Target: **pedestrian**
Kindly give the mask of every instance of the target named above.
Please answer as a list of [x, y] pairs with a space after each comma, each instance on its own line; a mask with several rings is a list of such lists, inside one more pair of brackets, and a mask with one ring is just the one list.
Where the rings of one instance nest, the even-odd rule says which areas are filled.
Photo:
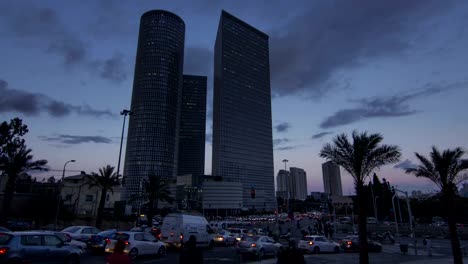
[[432, 243], [430, 239], [427, 239], [427, 245], [426, 245], [428, 256], [432, 257]]
[[196, 248], [196, 238], [194, 235], [190, 235], [189, 240], [184, 244], [184, 248], [181, 252], [179, 259], [179, 264], [200, 264], [204, 262], [203, 258], [203, 254], [202, 251]]
[[124, 248], [125, 250], [126, 245], [124, 241], [119, 239], [116, 243], [115, 248], [114, 246], [114, 251], [111, 255], [107, 257], [106, 262], [106, 264], [130, 264], [132, 263], [128, 255], [124, 253]]
[[288, 263], [301, 264], [305, 264], [305, 259], [303, 254], [301, 250], [297, 248], [297, 245], [295, 240], [291, 240], [289, 243], [289, 252]]

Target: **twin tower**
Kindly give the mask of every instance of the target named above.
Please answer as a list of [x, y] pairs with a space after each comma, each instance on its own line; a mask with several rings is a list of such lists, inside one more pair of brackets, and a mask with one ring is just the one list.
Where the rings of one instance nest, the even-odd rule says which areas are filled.
[[[181, 18], [170, 12], [159, 10], [145, 12], [141, 17], [131, 106], [132, 113], [129, 123], [124, 171], [125, 181], [123, 198], [127, 200], [140, 191], [141, 182], [151, 173], [166, 179], [175, 180], [177, 175], [191, 174], [204, 175], [207, 78], [203, 76], [183, 75], [185, 26]], [[212, 175], [221, 176], [224, 181], [233, 181], [242, 183], [242, 199], [238, 206], [250, 208], [254, 207], [271, 209], [275, 208], [270, 77], [268, 35], [222, 10], [216, 40], [214, 62], [213, 136]], [[256, 198], [252, 199], [249, 193], [253, 187], [256, 191]]]

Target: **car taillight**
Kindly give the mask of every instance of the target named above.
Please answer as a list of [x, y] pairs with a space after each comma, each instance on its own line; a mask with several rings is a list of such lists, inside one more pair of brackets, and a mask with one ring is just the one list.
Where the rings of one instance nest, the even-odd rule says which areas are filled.
[[163, 234], [159, 234], [158, 233], [157, 238], [159, 241], [161, 239], [161, 235]]
[[184, 239], [184, 237], [183, 232], [182, 234], [181, 232], [179, 237], [182, 242]]
[[254, 242], [253, 244], [252, 242], [251, 247], [256, 247], [257, 246]]
[[349, 241], [345, 244], [350, 245], [352, 245], [352, 243], [353, 242]]
[[0, 249], [0, 255], [4, 255], [8, 252], [9, 248], [3, 247], [1, 248]]
[[109, 238], [105, 238], [105, 242], [108, 244], [111, 244], [111, 240]]
[[310, 245], [313, 245], [315, 243], [311, 241], [307, 243]]
[[130, 242], [129, 241], [125, 241], [125, 244], [126, 246], [130, 244]]

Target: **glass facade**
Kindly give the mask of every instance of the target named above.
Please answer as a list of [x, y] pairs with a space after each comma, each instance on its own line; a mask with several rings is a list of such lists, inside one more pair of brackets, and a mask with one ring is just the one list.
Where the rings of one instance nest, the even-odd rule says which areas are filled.
[[[275, 208], [273, 157], [272, 128], [268, 35], [258, 30], [223, 10], [220, 21], [215, 46], [213, 128], [213, 150], [212, 171], [213, 175], [221, 175], [225, 180], [242, 182], [243, 186], [243, 206], [248, 208], [271, 209]], [[250, 189], [255, 187], [257, 195], [254, 200], [250, 196]]]
[[178, 175], [192, 174], [195, 175], [204, 175], [205, 141], [206, 119], [206, 105], [207, 83], [207, 77], [203, 76], [183, 75], [183, 84], [181, 106], [180, 131], [179, 140]]
[[179, 123], [184, 49], [185, 25], [182, 19], [176, 15], [162, 10], [154, 10], [143, 13], [140, 24], [131, 107], [133, 113], [130, 117], [129, 122], [124, 172], [125, 177], [123, 198], [127, 200], [139, 192], [141, 181], [151, 173], [167, 178], [174, 178], [177, 172]]

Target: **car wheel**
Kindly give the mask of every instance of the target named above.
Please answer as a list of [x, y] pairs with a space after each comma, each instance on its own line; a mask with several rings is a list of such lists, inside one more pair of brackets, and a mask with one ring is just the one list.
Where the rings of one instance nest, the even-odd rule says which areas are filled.
[[138, 256], [138, 250], [136, 248], [132, 248], [129, 253], [129, 255], [130, 259], [135, 260]]
[[314, 247], [313, 253], [315, 254], [319, 254], [320, 252], [320, 248], [318, 247]]
[[67, 264], [79, 264], [80, 262], [79, 256], [75, 255], [72, 255], [68, 257], [65, 262]]
[[166, 256], [166, 250], [165, 246], [161, 246], [158, 251], [158, 255], [162, 257]]
[[337, 245], [334, 249], [334, 253], [339, 253], [340, 251], [339, 247]]
[[265, 253], [264, 249], [261, 249], [258, 254], [258, 259], [260, 262], [263, 258], [265, 254]]

